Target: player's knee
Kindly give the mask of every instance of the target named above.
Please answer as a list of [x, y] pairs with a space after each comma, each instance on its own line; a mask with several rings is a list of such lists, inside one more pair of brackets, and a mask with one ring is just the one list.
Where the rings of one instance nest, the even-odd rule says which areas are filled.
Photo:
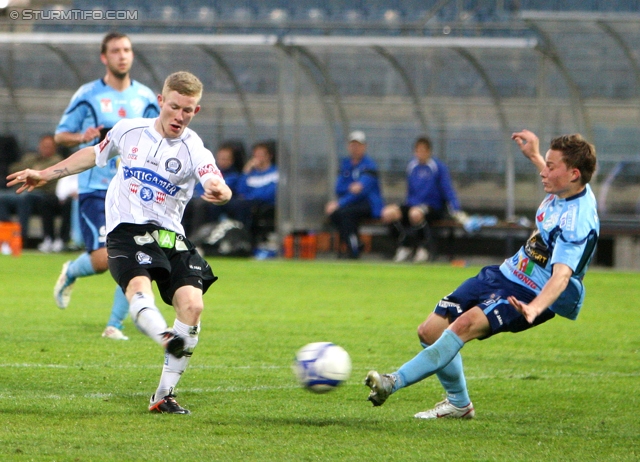
[[184, 321], [192, 325], [198, 324], [204, 307], [202, 296], [200, 292], [189, 286], [184, 286], [177, 290], [173, 298], [173, 304], [177, 312]]
[[414, 226], [415, 226], [419, 225], [423, 223], [425, 219], [425, 214], [423, 209], [419, 207], [415, 206], [410, 208], [408, 215], [410, 224]]
[[437, 339], [440, 334], [436, 335], [431, 326], [428, 319], [418, 326], [417, 332], [419, 340], [423, 344], [433, 344]]
[[398, 206], [394, 204], [383, 207], [381, 214], [381, 218], [384, 223], [392, 223], [401, 219], [401, 215], [400, 210]]
[[108, 270], [108, 256], [106, 248], [100, 248], [91, 253], [91, 263], [94, 270], [97, 274], [103, 273]]
[[450, 327], [453, 332], [465, 342], [476, 338], [480, 338], [487, 334], [490, 330], [488, 321], [481, 309], [477, 307], [466, 312], [455, 320]]

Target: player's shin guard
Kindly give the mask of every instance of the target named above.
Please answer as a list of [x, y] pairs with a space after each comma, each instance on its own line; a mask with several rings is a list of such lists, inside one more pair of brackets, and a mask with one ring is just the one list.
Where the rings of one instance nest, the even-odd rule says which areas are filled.
[[190, 358], [198, 342], [198, 337], [200, 326], [189, 326], [175, 319], [173, 328], [176, 333], [185, 339], [184, 357], [178, 358], [168, 353], [165, 353], [165, 361], [159, 384], [155, 394], [156, 399], [166, 396], [176, 387], [182, 373], [186, 370]]
[[[468, 405], [470, 401], [463, 369], [461, 354], [458, 352], [451, 362], [437, 372], [436, 375], [445, 390], [450, 403], [457, 407], [463, 407]], [[426, 349], [429, 345], [421, 342], [422, 347]]]
[[143, 333], [151, 338], [163, 347], [164, 334], [168, 329], [167, 324], [161, 313], [155, 305], [154, 296], [138, 292], [131, 299], [129, 305], [129, 311], [132, 319], [137, 328]]

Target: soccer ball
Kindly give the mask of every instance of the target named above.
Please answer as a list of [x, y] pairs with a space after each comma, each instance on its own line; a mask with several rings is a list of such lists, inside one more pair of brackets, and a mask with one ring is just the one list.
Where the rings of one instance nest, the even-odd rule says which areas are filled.
[[301, 385], [308, 390], [319, 394], [328, 392], [334, 389], [343, 382], [348, 379], [351, 371], [351, 360], [349, 354], [341, 347], [329, 342], [315, 342], [304, 346], [297, 352], [294, 360], [293, 369], [296, 376]]

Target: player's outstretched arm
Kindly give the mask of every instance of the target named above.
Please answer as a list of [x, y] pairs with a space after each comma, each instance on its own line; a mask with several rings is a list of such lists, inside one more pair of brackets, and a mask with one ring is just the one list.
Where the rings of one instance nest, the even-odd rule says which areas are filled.
[[205, 201], [212, 203], [216, 205], [223, 205], [227, 203], [232, 197], [232, 193], [230, 189], [226, 183], [222, 180], [218, 178], [213, 178], [206, 181], [204, 189], [206, 191], [202, 197]]
[[67, 147], [73, 147], [78, 145], [83, 144], [100, 137], [101, 131], [104, 125], [101, 125], [97, 127], [88, 127], [85, 132], [76, 132], [78, 133], [70, 132], [62, 132], [56, 133], [55, 138], [55, 142], [60, 145]]
[[521, 131], [513, 133], [511, 137], [518, 145], [523, 154], [535, 165], [540, 173], [545, 168], [546, 164], [544, 159], [540, 153], [539, 146], [539, 139], [534, 133], [525, 129]]
[[27, 169], [13, 173], [7, 176], [8, 181], [7, 186], [9, 187], [20, 184], [20, 187], [15, 191], [20, 194], [26, 190], [30, 192], [50, 181], [81, 172], [95, 166], [95, 152], [93, 147], [87, 147], [78, 151], [66, 159], [46, 169], [38, 171], [38, 170]]

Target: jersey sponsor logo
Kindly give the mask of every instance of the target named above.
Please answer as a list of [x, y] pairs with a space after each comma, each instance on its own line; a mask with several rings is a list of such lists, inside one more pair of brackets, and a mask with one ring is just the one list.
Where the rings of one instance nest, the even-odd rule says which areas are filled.
[[124, 179], [134, 178], [142, 183], [154, 186], [163, 192], [171, 196], [175, 196], [180, 189], [177, 185], [175, 185], [155, 172], [144, 168], [134, 168], [123, 166]]
[[152, 200], [154, 197], [153, 191], [152, 189], [147, 187], [143, 187], [140, 191], [140, 197], [143, 201], [147, 202]]
[[530, 277], [533, 272], [533, 271], [535, 264], [528, 258], [521, 258], [520, 254], [518, 254], [519, 258], [519, 260], [516, 265], [517, 269], [522, 272], [528, 275]]
[[103, 98], [100, 100], [100, 104], [101, 112], [106, 113], [112, 113], [113, 111], [113, 107], [111, 99], [107, 98]]
[[139, 189], [140, 185], [135, 183], [131, 183], [129, 186], [130, 193], [137, 194]]
[[138, 251], [135, 256], [136, 256], [136, 259], [140, 265], [144, 265], [151, 264], [152, 262], [152, 258], [144, 252]]
[[120, 109], [118, 111], [118, 116], [122, 118], [126, 118], [127, 114], [126, 109], [124, 107], [120, 107]]
[[201, 177], [207, 174], [212, 173], [216, 175], [221, 176], [219, 169], [212, 164], [208, 164], [198, 168], [197, 171], [198, 176]]
[[547, 245], [538, 231], [536, 231], [527, 241], [524, 247], [524, 251], [527, 257], [528, 257], [534, 262], [544, 267], [547, 263], [550, 257], [549, 253], [549, 249]]
[[525, 285], [533, 289], [538, 289], [538, 288], [537, 284], [523, 273], [515, 269], [511, 273]]
[[536, 220], [539, 222], [541, 222], [543, 221], [545, 216], [545, 212], [542, 212], [536, 216]]
[[171, 173], [177, 173], [182, 167], [181, 162], [176, 158], [171, 158], [166, 161], [165, 166], [165, 170], [166, 170]]
[[164, 204], [166, 200], [166, 194], [162, 192], [157, 192], [155, 199], [155, 202], [159, 204]]
[[137, 160], [138, 156], [137, 154], [139, 150], [140, 149], [136, 146], [132, 146], [134, 147], [131, 147], [129, 152], [127, 156], [127, 159], [133, 160]]

